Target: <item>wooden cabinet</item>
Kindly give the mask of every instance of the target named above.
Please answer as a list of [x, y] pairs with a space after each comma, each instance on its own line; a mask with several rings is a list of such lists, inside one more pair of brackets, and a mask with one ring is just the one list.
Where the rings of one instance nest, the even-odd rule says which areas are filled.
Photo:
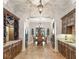
[[52, 47], [55, 48], [55, 35], [52, 35], [51, 40]]
[[4, 47], [4, 48], [3, 52], [4, 50], [3, 55], [3, 59], [14, 59], [14, 57], [15, 57], [21, 52], [22, 48], [22, 41], [23, 40], [19, 41], [8, 46]]
[[[71, 26], [73, 27], [73, 26], [75, 26], [75, 9], [70, 12], [63, 17], [62, 17], [62, 32], [63, 34], [72, 34], [72, 29]], [[71, 30], [69, 31], [69, 30]], [[69, 27], [70, 27], [70, 28]], [[71, 28], [71, 29], [70, 29]], [[75, 28], [74, 28], [75, 29]]]
[[61, 43], [58, 39], [58, 50], [60, 54], [61, 52]]
[[66, 59], [76, 59], [76, 49], [68, 45], [67, 48], [67, 52]]
[[11, 49], [12, 51], [11, 46], [12, 45], [8, 45], [10, 46], [4, 47], [3, 58], [4, 59], [12, 59], [11, 54]]
[[67, 51], [67, 45], [64, 45], [66, 44], [60, 41], [58, 41], [58, 47], [59, 53], [60, 53], [65, 57], [66, 57]]
[[71, 59], [76, 59], [76, 51], [72, 49], [71, 52]]
[[4, 11], [3, 15], [4, 13], [4, 20], [3, 18], [4, 22], [4, 43], [6, 43], [8, 41], [17, 40], [19, 37], [19, 18], [4, 8], [3, 11]]
[[14, 21], [14, 37], [16, 41], [19, 37], [19, 23], [18, 19]]
[[59, 53], [60, 53], [67, 59], [76, 59], [76, 48], [69, 45], [65, 43], [58, 40], [58, 49]]
[[67, 46], [67, 52], [66, 59], [71, 59], [71, 54], [70, 56], [71, 51], [69, 46]]

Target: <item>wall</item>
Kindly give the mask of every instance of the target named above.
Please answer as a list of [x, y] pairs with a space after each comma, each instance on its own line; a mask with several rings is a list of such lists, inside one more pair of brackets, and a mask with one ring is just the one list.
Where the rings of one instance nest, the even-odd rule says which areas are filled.
[[25, 49], [25, 47], [24, 40], [25, 42], [24, 37], [24, 22], [22, 18], [19, 20], [19, 38], [22, 39], [22, 51], [26, 50]]

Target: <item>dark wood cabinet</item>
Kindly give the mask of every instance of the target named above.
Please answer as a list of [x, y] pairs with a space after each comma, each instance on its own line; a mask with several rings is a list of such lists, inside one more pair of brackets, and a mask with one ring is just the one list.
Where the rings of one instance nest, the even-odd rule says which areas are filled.
[[4, 11], [3, 15], [4, 13], [4, 20], [3, 18], [4, 21], [4, 25], [3, 23], [4, 27], [4, 33], [3, 31], [4, 35], [4, 43], [6, 43], [8, 41], [17, 40], [19, 37], [19, 18], [10, 12], [6, 9], [4, 7], [3, 11]]
[[76, 48], [69, 45], [63, 42], [58, 40], [58, 49], [59, 53], [60, 53], [67, 59], [76, 59]]
[[62, 33], [65, 34], [72, 34], [73, 33], [73, 29], [75, 29], [75, 28], [71, 28], [74, 26], [75, 27], [75, 13], [75, 9], [74, 9], [71, 11], [60, 19], [62, 19]]
[[67, 52], [66, 59], [76, 59], [76, 49], [70, 46], [67, 47]]
[[58, 41], [58, 49], [59, 53], [61, 53], [61, 49], [59, 48], [61, 48], [61, 44], [59, 40]]
[[12, 44], [5, 47], [4, 46], [3, 58], [4, 59], [13, 59], [21, 52], [22, 48], [22, 40], [18, 41], [17, 42]]
[[76, 53], [75, 55], [76, 52], [75, 51], [71, 51], [71, 59], [76, 59]]
[[6, 47], [4, 47], [3, 58], [4, 59], [12, 59], [11, 54], [11, 45], [10, 45]]
[[51, 40], [52, 47], [55, 48], [55, 35], [52, 35]]
[[68, 34], [72, 34], [72, 26], [67, 26], [67, 32]]
[[72, 47], [71, 48], [70, 50], [72, 51], [70, 51], [71, 59], [76, 59], [76, 49]]
[[66, 59], [71, 59], [71, 53], [70, 55], [71, 51], [69, 46], [67, 46], [67, 52]]
[[19, 22], [20, 21], [16, 20], [14, 22], [14, 37], [16, 41], [19, 37]]
[[60, 41], [58, 41], [58, 47], [59, 53], [60, 53], [65, 57], [66, 57], [67, 51], [67, 45], [64, 45], [66, 44]]

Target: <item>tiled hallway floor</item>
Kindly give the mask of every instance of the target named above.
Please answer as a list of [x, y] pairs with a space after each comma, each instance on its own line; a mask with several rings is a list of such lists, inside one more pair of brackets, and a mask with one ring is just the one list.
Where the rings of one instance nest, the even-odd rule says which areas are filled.
[[56, 52], [52, 49], [52, 45], [51, 47], [49, 44], [43, 47], [41, 46], [36, 46], [38, 47], [31, 45], [26, 49], [26, 51], [20, 53], [15, 59], [65, 59], [60, 53]]

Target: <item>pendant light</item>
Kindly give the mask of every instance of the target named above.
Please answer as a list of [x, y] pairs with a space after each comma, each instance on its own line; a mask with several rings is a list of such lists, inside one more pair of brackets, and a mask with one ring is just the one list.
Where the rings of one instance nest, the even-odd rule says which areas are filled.
[[41, 3], [37, 6], [40, 14], [42, 13], [43, 9], [42, 0], [38, 1]]

